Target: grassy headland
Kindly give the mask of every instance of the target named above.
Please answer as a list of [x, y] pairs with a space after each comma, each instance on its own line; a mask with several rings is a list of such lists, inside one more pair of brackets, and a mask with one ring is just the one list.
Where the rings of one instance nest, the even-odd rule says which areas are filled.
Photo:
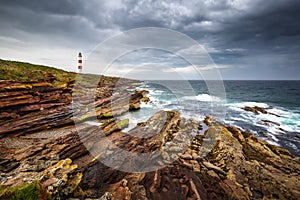
[[[41, 65], [39, 65], [23, 62], [4, 60], [0, 59], [0, 80], [24, 81], [35, 81], [39, 80], [48, 82], [51, 81], [55, 85], [59, 85], [70, 82], [76, 78], [82, 85], [90, 85], [96, 83], [94, 82], [99, 82], [100, 78], [99, 75], [89, 74], [78, 74], [74, 72], [70, 72], [52, 67]], [[105, 84], [117, 81], [120, 78], [115, 77], [101, 76], [101, 81]]]

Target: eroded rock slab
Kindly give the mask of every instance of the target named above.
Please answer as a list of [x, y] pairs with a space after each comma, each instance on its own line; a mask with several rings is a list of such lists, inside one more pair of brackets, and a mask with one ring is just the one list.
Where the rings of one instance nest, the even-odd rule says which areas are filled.
[[[160, 111], [144, 123], [140, 123], [128, 133], [123, 133], [116, 129], [106, 136], [102, 131], [105, 127], [82, 124], [76, 127], [85, 132], [85, 136], [78, 136], [76, 130], [69, 127], [63, 132], [64, 128], [57, 129], [61, 134], [58, 138], [46, 137], [41, 133], [43, 139], [31, 141], [32, 143], [22, 149], [11, 150], [4, 153], [1, 162], [2, 166], [1, 184], [11, 186], [25, 182], [33, 181], [34, 177], [40, 177], [41, 184], [56, 198], [61, 197], [87, 198], [134, 199], [252, 199], [299, 199], [300, 175], [299, 177], [300, 162], [298, 158], [294, 157], [286, 150], [269, 144], [248, 133], [244, 132], [233, 126], [226, 127], [216, 123], [211, 123], [204, 135], [200, 135], [201, 123], [181, 118], [178, 111]], [[132, 173], [119, 171], [100, 162], [109, 158], [115, 161], [116, 166], [136, 167], [135, 162], [142, 162], [145, 170], [150, 164], [156, 166], [156, 170], [149, 172]], [[130, 152], [141, 153], [149, 153], [150, 157], [145, 157], [141, 160], [122, 160], [119, 153], [120, 149]], [[63, 172], [53, 176], [47, 176], [42, 179], [40, 175], [65, 164], [60, 163], [66, 163], [66, 174], [72, 173], [66, 176], [75, 181], [68, 181]], [[59, 186], [55, 187], [58, 182], [67, 184], [69, 193], [65, 193]], [[106, 146], [104, 138], [112, 142], [113, 146]], [[29, 135], [20, 137], [26, 139], [31, 136]], [[94, 150], [100, 154], [90, 154]], [[153, 154], [158, 150], [160, 154]], [[187, 148], [183, 149], [187, 143]]]

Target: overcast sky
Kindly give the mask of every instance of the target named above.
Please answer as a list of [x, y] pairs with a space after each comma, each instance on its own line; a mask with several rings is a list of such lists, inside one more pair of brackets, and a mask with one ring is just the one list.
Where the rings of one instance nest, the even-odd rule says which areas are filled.
[[[169, 0], [154, 1], [150, 0], [109, 0], [105, 1], [95, 0], [53, 0], [49, 1], [37, 0], [0, 0], [0, 58], [5, 59], [23, 61], [51, 66], [71, 71], [75, 71], [77, 64], [76, 56], [80, 50], [83, 54], [85, 61], [97, 45], [108, 38], [133, 28], [150, 27], [158, 27], [171, 29], [185, 34], [199, 42], [208, 53], [213, 60], [224, 79], [300, 79], [300, 0], [294, 0]], [[169, 53], [151, 49], [146, 49], [127, 54], [115, 61], [110, 74], [115, 75], [128, 72], [128, 68], [133, 68], [137, 74], [139, 69], [156, 67], [165, 72], [170, 72], [170, 67], [176, 72], [181, 72], [192, 79], [194, 74], [188, 74], [190, 64], [179, 58]], [[96, 70], [86, 67], [84, 72], [94, 72]], [[149, 78], [159, 78], [159, 74], [153, 73]], [[209, 71], [209, 66], [205, 66], [204, 70]]]

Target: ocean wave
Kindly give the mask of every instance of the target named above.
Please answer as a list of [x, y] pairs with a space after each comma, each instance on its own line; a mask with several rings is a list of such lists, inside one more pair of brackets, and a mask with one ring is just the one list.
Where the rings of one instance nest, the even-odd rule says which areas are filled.
[[266, 103], [258, 102], [230, 102], [232, 103], [227, 103], [227, 106], [230, 108], [236, 109], [236, 108], [240, 109], [238, 108], [243, 108], [247, 106], [253, 107], [257, 106], [263, 108], [270, 108], [271, 106]]
[[193, 100], [205, 102], [211, 102], [220, 101], [222, 100], [218, 97], [203, 93], [204, 94], [200, 94], [196, 96], [184, 96], [183, 99], [186, 100]]
[[[244, 123], [249, 124], [249, 127], [254, 126], [258, 127], [272, 135], [276, 135], [285, 133], [290, 132], [295, 132], [300, 133], [300, 114], [284, 108], [272, 105], [271, 103], [250, 101], [238, 102], [234, 102], [229, 100], [225, 102], [220, 98], [216, 96], [211, 95], [207, 93], [201, 93], [195, 96], [183, 96], [178, 99], [172, 94], [168, 91], [164, 91], [159, 88], [152, 87], [145, 85], [139, 88], [141, 89], [145, 89], [149, 91], [150, 102], [146, 104], [142, 104], [141, 107], [147, 110], [171, 110], [173, 109], [180, 110], [181, 114], [188, 118], [188, 117], [192, 117], [197, 118], [204, 115], [205, 111], [205, 105], [200, 104], [200, 107], [195, 106], [196, 104], [191, 101], [225, 103], [226, 109], [227, 107], [228, 116], [225, 122], [227, 124], [238, 126], [240, 122]], [[263, 108], [267, 110], [268, 114], [261, 113], [257, 115], [242, 109], [247, 106], [253, 107], [257, 106]], [[202, 109], [200, 115], [198, 109]], [[273, 138], [273, 142], [276, 140]]]
[[272, 134], [270, 135], [275, 137], [273, 138], [276, 138], [275, 135], [281, 135], [286, 133], [278, 128], [280, 127], [271, 127], [273, 126], [269, 127], [268, 126], [267, 131]]
[[265, 139], [265, 142], [266, 140], [269, 144], [280, 147], [281, 145], [278, 143], [268, 139]]
[[[300, 114], [280, 107], [272, 107], [266, 103], [256, 102], [238, 102], [236, 103], [228, 103], [227, 106], [229, 109], [238, 113], [239, 113], [239, 117], [235, 117], [233, 116], [229, 117], [229, 120], [239, 121], [243, 121], [267, 129], [268, 132], [272, 134], [283, 134], [286, 132], [295, 132], [300, 133]], [[250, 107], [258, 106], [263, 108], [267, 110], [268, 114], [260, 113], [258, 116], [242, 109], [246, 106], [252, 106]], [[262, 123], [267, 122], [269, 123]]]

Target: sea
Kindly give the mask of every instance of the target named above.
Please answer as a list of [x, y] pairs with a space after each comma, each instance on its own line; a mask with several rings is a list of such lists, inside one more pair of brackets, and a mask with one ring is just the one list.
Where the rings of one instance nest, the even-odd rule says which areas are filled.
[[[127, 113], [121, 118], [129, 118], [130, 122], [129, 127], [125, 131], [132, 129], [137, 123], [145, 121], [155, 113], [160, 110], [176, 110], [180, 111], [182, 117], [189, 118], [193, 118], [197, 120], [202, 120], [207, 116], [215, 116], [217, 120], [226, 125], [232, 125], [238, 127], [243, 131], [248, 132], [274, 145], [282, 147], [289, 150], [295, 156], [300, 157], [300, 81], [231, 81], [227, 80], [223, 81], [215, 81], [220, 90], [213, 88], [214, 81], [204, 81], [192, 80], [188, 81], [178, 80], [147, 80], [137, 89], [144, 89], [149, 91], [150, 102], [142, 104], [141, 109], [134, 112]], [[256, 114], [242, 109], [246, 106], [257, 106], [265, 109], [267, 114], [260, 113]]]

